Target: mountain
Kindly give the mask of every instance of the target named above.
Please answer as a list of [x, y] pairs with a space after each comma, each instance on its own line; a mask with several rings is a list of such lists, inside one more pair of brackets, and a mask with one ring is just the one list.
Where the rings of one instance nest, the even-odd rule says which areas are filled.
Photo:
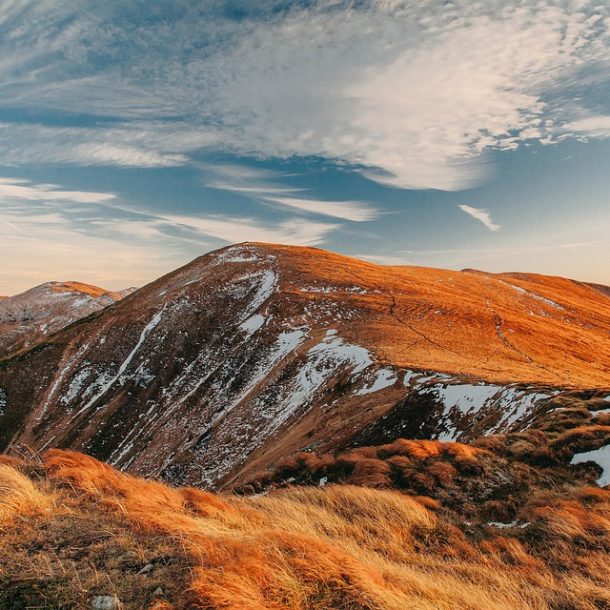
[[316, 249], [247, 243], [210, 253], [142, 288], [130, 296], [54, 334], [30, 350], [0, 362], [0, 448], [14, 452], [23, 446], [35, 449], [55, 447], [81, 450], [135, 474], [160, 477], [175, 483], [211, 487], [230, 487], [244, 483], [299, 450], [323, 452], [359, 444], [390, 442], [399, 436], [467, 441], [493, 433], [522, 429], [564, 396], [604, 399], [610, 386], [610, 298], [590, 286], [567, 279], [529, 274], [491, 274], [475, 271], [458, 272], [416, 267], [384, 267]]
[[48, 282], [17, 295], [9, 297], [0, 297], [0, 360], [8, 356], [35, 344], [45, 337], [61, 329], [77, 320], [97, 311], [117, 301], [136, 289], [130, 289], [118, 292], [111, 292], [98, 287], [76, 282]]

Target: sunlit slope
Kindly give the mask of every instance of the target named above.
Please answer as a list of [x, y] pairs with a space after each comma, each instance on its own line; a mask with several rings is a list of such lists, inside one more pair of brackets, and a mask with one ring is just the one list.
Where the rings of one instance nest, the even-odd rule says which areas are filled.
[[274, 246], [284, 273], [284, 289], [306, 299], [317, 300], [322, 298], [339, 303], [345, 308], [352, 306], [359, 312], [344, 325], [346, 333], [374, 349], [383, 359], [405, 368], [426, 368], [481, 377], [491, 381], [522, 381], [591, 386], [610, 384], [610, 299], [599, 291], [585, 284], [563, 278], [528, 274], [491, 274], [473, 271], [456, 272], [422, 267], [390, 267], [377, 265], [315, 249]]
[[[215, 495], [193, 489], [177, 489], [124, 475], [79, 453], [51, 451], [42, 466], [0, 465], [0, 610], [20, 610], [33, 607], [88, 608], [102, 596], [123, 610], [332, 610], [560, 610], [596, 610], [610, 606], [609, 578], [610, 492], [566, 483], [561, 488], [540, 490], [529, 499], [527, 524], [484, 524], [474, 532], [462, 517], [445, 513], [437, 500], [407, 496], [396, 491], [337, 485], [321, 488], [292, 488], [257, 497]], [[477, 473], [481, 452], [456, 444], [450, 452]]]

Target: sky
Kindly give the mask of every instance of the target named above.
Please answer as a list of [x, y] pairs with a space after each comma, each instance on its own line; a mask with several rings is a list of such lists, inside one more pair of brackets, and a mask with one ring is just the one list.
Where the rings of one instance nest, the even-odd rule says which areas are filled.
[[607, 2], [582, 0], [412, 0], [107, 0], [3, 0], [0, 4], [0, 262], [0, 294], [13, 294], [49, 280], [77, 280], [113, 289], [142, 285], [206, 252], [243, 240], [316, 246], [380, 263], [547, 273], [610, 285], [610, 8]]

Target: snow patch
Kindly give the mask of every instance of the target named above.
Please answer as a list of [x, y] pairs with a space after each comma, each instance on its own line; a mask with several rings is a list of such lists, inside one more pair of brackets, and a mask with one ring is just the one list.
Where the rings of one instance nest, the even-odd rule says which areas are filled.
[[610, 485], [610, 443], [596, 450], [578, 453], [574, 455], [570, 463], [571, 464], [577, 464], [589, 461], [592, 461], [598, 464], [602, 469], [602, 473], [597, 481], [598, 485], [603, 486]]
[[487, 525], [494, 527], [501, 529], [512, 528], [518, 527], [517, 528], [523, 529], [527, 528], [530, 524], [529, 522], [525, 522], [520, 524], [515, 520], [509, 523], [497, 522], [488, 522]]
[[[499, 410], [504, 413], [493, 431], [500, 432], [510, 429], [511, 426], [532, 410], [535, 405], [539, 402], [550, 398], [550, 394], [540, 393], [534, 393], [514, 388], [508, 388], [503, 394], [498, 404]], [[508, 407], [512, 407], [508, 411], [504, 410]]]
[[403, 382], [404, 386], [409, 387], [413, 386], [413, 379], [417, 377], [419, 374], [418, 372], [410, 370], [406, 370], [404, 374]]
[[[484, 383], [467, 384], [463, 383], [437, 383], [420, 389], [421, 394], [432, 394], [444, 407], [440, 422], [446, 430], [438, 434], [438, 440], [445, 441], [454, 441], [458, 439], [460, 431], [458, 427], [466, 417], [470, 424], [479, 412], [487, 414], [500, 413], [500, 419], [490, 433], [497, 433], [507, 431], [517, 422], [532, 412], [536, 405], [541, 401], [549, 398], [550, 394], [529, 391], [511, 386], [501, 386]], [[415, 384], [419, 385], [423, 382], [429, 382], [429, 378], [425, 377], [416, 379]]]
[[372, 384], [366, 386], [356, 391], [354, 395], [365, 395], [379, 391], [395, 384], [398, 379], [394, 370], [387, 368], [381, 368], [376, 374]]
[[156, 313], [143, 329], [137, 343], [127, 357], [120, 366], [117, 373], [101, 387], [100, 391], [95, 394], [76, 414], [77, 416], [89, 408], [103, 396], [107, 393], [110, 388], [116, 383], [123, 374], [131, 362], [150, 332], [158, 325], [162, 318], [166, 306], [164, 305], [162, 309]]
[[228, 257], [224, 258], [222, 262], [229, 263], [255, 262], [260, 260], [260, 258], [254, 255], [234, 255], [236, 256]]
[[265, 324], [266, 318], [259, 314], [255, 314], [249, 318], [242, 323], [239, 328], [246, 333], [247, 337], [251, 336]]
[[299, 290], [306, 293], [315, 293], [324, 294], [339, 293], [362, 294], [368, 294], [368, 290], [363, 287], [354, 285], [350, 286], [341, 286], [343, 287], [328, 285], [324, 285], [322, 286], [310, 286], [300, 287]]

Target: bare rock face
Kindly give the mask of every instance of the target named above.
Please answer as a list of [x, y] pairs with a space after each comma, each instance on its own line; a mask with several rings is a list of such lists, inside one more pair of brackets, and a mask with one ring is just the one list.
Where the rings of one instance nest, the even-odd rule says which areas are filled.
[[311, 248], [245, 244], [210, 253], [140, 289], [128, 298], [58, 333], [30, 351], [0, 363], [0, 449], [64, 447], [84, 451], [128, 471], [147, 476], [159, 476], [176, 483], [213, 487], [229, 486], [245, 480], [291, 453], [303, 449], [334, 450], [357, 438], [381, 438], [385, 434], [457, 440], [525, 426], [551, 397], [569, 387], [601, 392], [610, 386], [608, 330], [610, 326], [610, 298], [589, 286], [561, 278], [515, 274], [500, 275], [407, 267], [382, 267]]
[[49, 282], [12, 297], [0, 297], [0, 360], [31, 346], [48, 336], [76, 321], [114, 303], [136, 289], [130, 289], [119, 292], [112, 292], [93, 286], [76, 282]]
[[100, 595], [92, 598], [91, 605], [92, 610], [119, 610], [120, 606], [120, 603], [117, 597], [113, 595]]

